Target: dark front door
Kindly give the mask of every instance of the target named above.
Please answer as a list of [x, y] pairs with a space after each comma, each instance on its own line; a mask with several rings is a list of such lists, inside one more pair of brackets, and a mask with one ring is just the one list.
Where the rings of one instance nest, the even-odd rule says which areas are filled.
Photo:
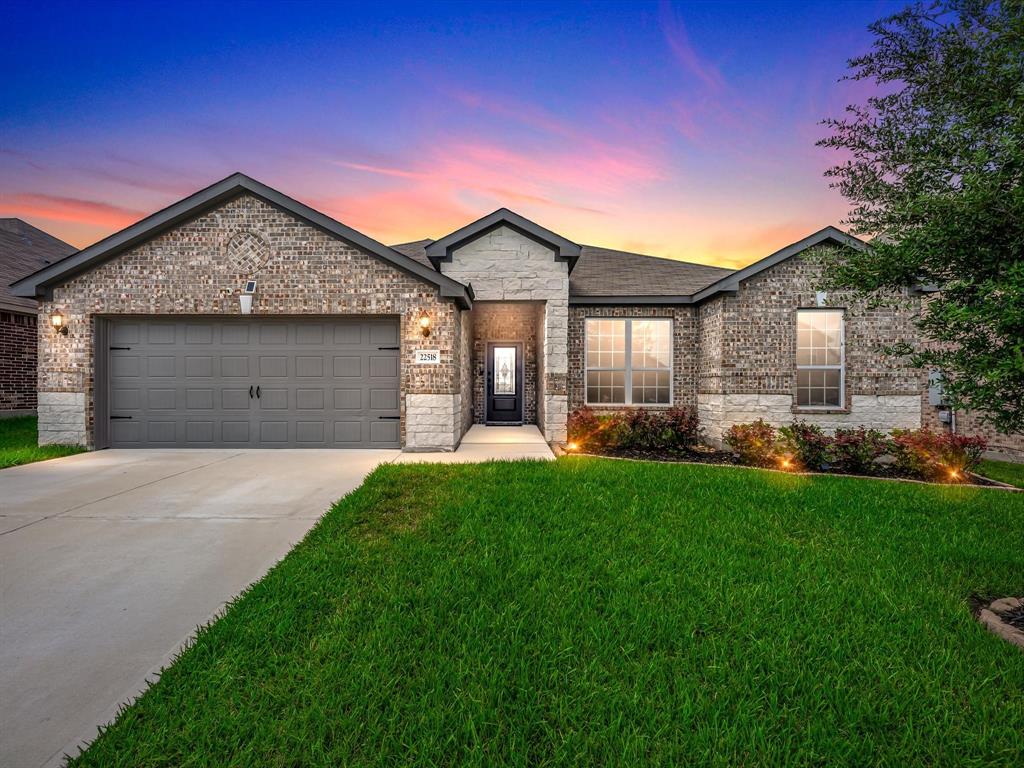
[[487, 358], [486, 409], [486, 422], [491, 423], [523, 423], [523, 375], [522, 344], [517, 342], [493, 342], [488, 344]]

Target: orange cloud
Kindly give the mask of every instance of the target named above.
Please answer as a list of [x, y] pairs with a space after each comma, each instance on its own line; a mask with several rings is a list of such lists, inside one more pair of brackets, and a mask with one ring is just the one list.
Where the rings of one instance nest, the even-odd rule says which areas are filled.
[[120, 229], [141, 219], [148, 214], [139, 211], [101, 202], [67, 197], [29, 193], [22, 193], [3, 197], [0, 208], [10, 215], [18, 217], [37, 217], [53, 221], [86, 224], [101, 228]]

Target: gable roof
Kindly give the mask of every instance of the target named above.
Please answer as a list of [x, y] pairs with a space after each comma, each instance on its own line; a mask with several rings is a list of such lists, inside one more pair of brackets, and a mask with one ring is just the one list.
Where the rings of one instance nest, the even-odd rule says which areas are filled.
[[506, 208], [501, 208], [479, 219], [440, 239], [429, 243], [425, 249], [427, 258], [437, 267], [442, 261], [450, 261], [452, 252], [460, 246], [472, 241], [502, 226], [506, 226], [535, 241], [552, 249], [556, 260], [568, 262], [568, 270], [571, 274], [582, 248], [565, 238]]
[[[570, 276], [569, 299], [571, 304], [585, 305], [606, 304], [696, 304], [720, 294], [737, 291], [741, 282], [814, 246], [829, 243], [861, 249], [869, 247], [866, 243], [831, 225], [740, 270], [731, 269], [587, 245], [583, 245], [576, 267]], [[432, 240], [426, 239], [391, 246], [396, 250], [425, 265], [434, 263], [428, 255]]]
[[9, 288], [9, 284], [41, 269], [54, 262], [59, 260], [76, 251], [75, 247], [17, 218], [1, 218], [0, 223], [0, 309], [35, 315], [38, 303], [32, 298], [15, 296]]
[[838, 245], [850, 247], [862, 251], [869, 247], [867, 243], [832, 226], [828, 226], [788, 246], [787, 246], [752, 264], [728, 275], [697, 292], [691, 299], [695, 304], [720, 293], [738, 291], [740, 283], [812, 247], [830, 242]]
[[53, 287], [140, 243], [245, 193], [251, 194], [362, 250], [371, 254], [414, 276], [437, 286], [442, 297], [454, 299], [463, 309], [472, 306], [472, 290], [468, 287], [289, 197], [241, 173], [236, 173], [56, 263], [50, 265], [16, 282], [12, 287], [14, 295], [25, 297], [46, 297]]

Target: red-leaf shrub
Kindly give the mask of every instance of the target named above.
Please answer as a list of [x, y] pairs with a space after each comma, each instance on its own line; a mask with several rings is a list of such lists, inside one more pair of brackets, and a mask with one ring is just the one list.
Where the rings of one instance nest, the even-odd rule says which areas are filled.
[[697, 414], [693, 409], [677, 406], [664, 411], [664, 417], [671, 441], [677, 446], [683, 448], [689, 448], [701, 441], [701, 431]]
[[776, 447], [776, 435], [774, 427], [759, 419], [753, 423], [732, 425], [727, 431], [724, 437], [724, 441], [739, 458], [742, 463], [753, 466], [774, 466], [777, 458]]
[[824, 433], [819, 426], [805, 422], [798, 421], [790, 425], [781, 427], [778, 431], [779, 436], [776, 442], [776, 452], [808, 470], [819, 471], [828, 468], [830, 461], [830, 451], [832, 438]]
[[591, 450], [618, 449], [648, 451], [668, 450], [676, 448], [690, 448], [700, 440], [700, 430], [696, 414], [690, 409], [679, 407], [663, 410], [651, 410], [639, 408], [603, 413], [598, 413], [588, 407], [581, 407], [570, 414], [568, 422], [568, 434], [569, 440]]
[[600, 422], [598, 416], [591, 408], [584, 406], [573, 411], [569, 414], [567, 422], [567, 436], [570, 441], [582, 445], [588, 438], [596, 433], [600, 427]]
[[926, 428], [915, 430], [893, 430], [893, 451], [896, 467], [905, 473], [925, 479], [960, 482], [968, 479], [968, 475], [976, 468], [987, 445], [986, 440], [979, 436], [969, 436], [950, 433], [937, 433]]
[[892, 441], [883, 433], [877, 430], [859, 427], [854, 429], [837, 428], [831, 446], [831, 460], [834, 466], [841, 471], [859, 474], [870, 474], [878, 470], [880, 465], [876, 463], [876, 459], [891, 453], [893, 449]]

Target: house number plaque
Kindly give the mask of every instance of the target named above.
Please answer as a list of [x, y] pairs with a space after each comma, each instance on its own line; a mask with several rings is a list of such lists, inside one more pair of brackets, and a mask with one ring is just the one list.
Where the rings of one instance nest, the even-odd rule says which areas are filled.
[[433, 349], [419, 349], [415, 351], [415, 363], [418, 365], [432, 365], [440, 363], [440, 354], [439, 350]]

